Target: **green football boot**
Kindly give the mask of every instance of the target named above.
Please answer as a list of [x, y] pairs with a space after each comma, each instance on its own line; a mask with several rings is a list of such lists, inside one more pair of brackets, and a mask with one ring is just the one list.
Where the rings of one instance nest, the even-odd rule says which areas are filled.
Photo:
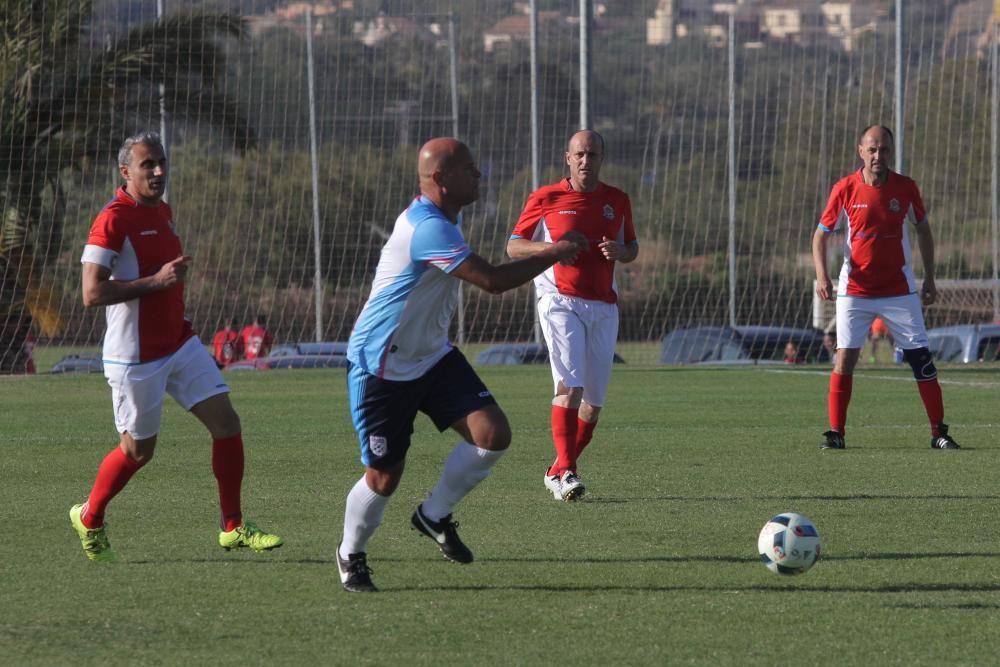
[[242, 525], [231, 531], [221, 531], [219, 535], [219, 545], [228, 551], [235, 548], [247, 547], [256, 552], [265, 551], [283, 546], [283, 540], [278, 536], [264, 532], [253, 523], [245, 520]]
[[69, 512], [70, 520], [80, 539], [85, 554], [91, 561], [100, 562], [112, 562], [117, 558], [111, 548], [104, 525], [97, 528], [88, 528], [82, 523], [81, 515], [83, 508], [83, 504], [73, 505]]

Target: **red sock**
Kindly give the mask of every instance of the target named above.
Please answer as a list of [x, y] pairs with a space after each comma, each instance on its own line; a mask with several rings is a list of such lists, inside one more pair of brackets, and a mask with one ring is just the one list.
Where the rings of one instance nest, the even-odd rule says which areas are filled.
[[105, 511], [108, 504], [125, 486], [141, 465], [129, 457], [120, 447], [116, 446], [102, 461], [85, 508], [81, 515], [81, 521], [88, 528], [95, 528], [103, 525]]
[[944, 411], [942, 393], [939, 382], [936, 377], [932, 379], [917, 382], [917, 386], [927, 414], [931, 424], [932, 436], [936, 437], [940, 435], [939, 430], [939, 426], [944, 418]]
[[578, 419], [578, 408], [570, 408], [553, 405], [551, 409], [551, 425], [553, 440], [556, 452], [556, 461], [549, 471], [549, 475], [561, 474], [567, 470], [575, 470], [576, 458], [576, 431]]
[[575, 458], [579, 459], [582, 453], [592, 439], [594, 431], [598, 422], [588, 422], [578, 418], [577, 424], [576, 447]]
[[230, 531], [241, 525], [242, 521], [241, 504], [241, 488], [244, 471], [244, 451], [241, 433], [231, 437], [213, 440], [212, 453], [212, 468], [218, 484], [223, 530]]
[[829, 421], [831, 430], [844, 434], [846, 425], [847, 413], [852, 391], [853, 375], [844, 375], [834, 372], [831, 376], [829, 385], [828, 406]]

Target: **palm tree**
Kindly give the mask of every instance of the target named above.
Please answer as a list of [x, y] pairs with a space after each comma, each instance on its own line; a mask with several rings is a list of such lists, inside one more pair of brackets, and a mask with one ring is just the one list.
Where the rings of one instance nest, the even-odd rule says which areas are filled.
[[246, 22], [236, 14], [208, 12], [175, 14], [96, 44], [91, 40], [92, 0], [0, 0], [0, 265], [0, 373], [24, 372], [23, 345], [34, 321], [47, 336], [61, 331], [58, 290], [46, 276], [46, 265], [61, 249], [63, 195], [59, 175], [111, 156], [125, 135], [159, 114], [162, 90], [164, 109], [176, 122], [208, 123], [223, 130], [237, 148], [250, 146], [254, 136], [235, 99], [217, 86], [225, 71], [225, 58], [217, 38], [244, 36]]

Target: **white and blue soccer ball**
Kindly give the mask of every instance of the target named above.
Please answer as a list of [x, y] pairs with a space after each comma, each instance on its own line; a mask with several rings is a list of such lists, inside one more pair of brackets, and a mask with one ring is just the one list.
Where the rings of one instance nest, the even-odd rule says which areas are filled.
[[820, 556], [821, 547], [819, 534], [814, 524], [805, 516], [795, 513], [783, 513], [769, 519], [760, 532], [758, 539], [758, 550], [762, 563], [772, 572], [785, 575], [797, 575], [808, 571]]

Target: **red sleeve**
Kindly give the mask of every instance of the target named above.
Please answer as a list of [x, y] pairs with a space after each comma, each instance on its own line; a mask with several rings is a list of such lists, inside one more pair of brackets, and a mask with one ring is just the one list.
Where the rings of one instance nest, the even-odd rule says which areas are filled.
[[511, 234], [511, 238], [516, 238], [533, 239], [538, 225], [544, 216], [544, 208], [541, 196], [536, 192], [530, 195], [520, 216]]
[[119, 253], [123, 248], [126, 236], [121, 230], [121, 225], [117, 224], [117, 217], [107, 208], [99, 213], [93, 223], [88, 236], [87, 245], [93, 245]]
[[844, 209], [844, 189], [842, 182], [838, 182], [833, 188], [825, 208], [820, 218], [819, 225], [829, 232], [834, 231]]

